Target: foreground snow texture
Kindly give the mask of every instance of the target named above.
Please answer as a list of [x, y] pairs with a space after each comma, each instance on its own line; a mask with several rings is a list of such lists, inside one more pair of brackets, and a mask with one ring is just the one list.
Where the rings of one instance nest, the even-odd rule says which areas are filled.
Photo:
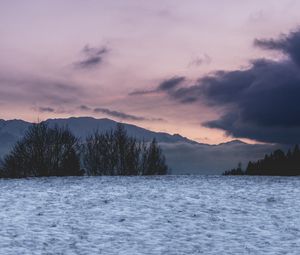
[[91, 177], [47, 178], [20, 180], [0, 180], [0, 254], [153, 254], [299, 254], [300, 248], [300, 178], [258, 177], [236, 177], [166, 176], [145, 178], [139, 177]]

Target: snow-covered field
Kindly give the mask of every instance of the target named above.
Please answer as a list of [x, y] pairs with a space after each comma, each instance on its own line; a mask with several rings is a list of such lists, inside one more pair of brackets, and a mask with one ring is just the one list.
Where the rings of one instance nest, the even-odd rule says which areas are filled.
[[114, 254], [283, 254], [300, 254], [300, 178], [261, 177], [183, 176], [168, 176], [164, 177], [98, 177], [38, 178], [19, 180], [0, 180], [0, 254]]

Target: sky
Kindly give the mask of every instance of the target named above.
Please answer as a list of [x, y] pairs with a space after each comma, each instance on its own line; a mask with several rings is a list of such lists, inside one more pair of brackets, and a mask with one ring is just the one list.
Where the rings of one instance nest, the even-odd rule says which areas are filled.
[[248, 142], [277, 143], [294, 144], [300, 136], [300, 41], [300, 0], [254, 0], [250, 1], [230, 0], [191, 0], [187, 1], [171, 0], [150, 1], [142, 0], [29, 0], [25, 1], [1, 0], [0, 5], [0, 119], [22, 119], [35, 122], [49, 118], [62, 118], [74, 116], [92, 116], [96, 118], [108, 118], [136, 125], [153, 130], [179, 134], [203, 143], [216, 144], [238, 138]]

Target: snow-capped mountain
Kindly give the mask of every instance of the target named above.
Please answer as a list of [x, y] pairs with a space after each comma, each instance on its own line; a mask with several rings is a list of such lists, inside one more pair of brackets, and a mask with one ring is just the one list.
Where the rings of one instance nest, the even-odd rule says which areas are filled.
[[[239, 161], [245, 165], [249, 160], [255, 160], [264, 156], [264, 154], [273, 150], [277, 146], [256, 144], [256, 145], [247, 144], [237, 140], [217, 145], [202, 144], [192, 140], [188, 139], [177, 134], [172, 135], [167, 133], [159, 132], [155, 132], [133, 125], [123, 123], [129, 135], [146, 141], [150, 141], [154, 138], [156, 138], [163, 150], [166, 156], [167, 162], [171, 169], [173, 174], [219, 174], [228, 169], [236, 166]], [[94, 131], [104, 132], [116, 128], [117, 122], [109, 119], [97, 119], [90, 117], [73, 117], [65, 119], [49, 119], [45, 121], [49, 126], [59, 125], [57, 126], [66, 126], [77, 136], [83, 139]], [[0, 120], [0, 157], [3, 157], [24, 134], [31, 123], [21, 120]]]

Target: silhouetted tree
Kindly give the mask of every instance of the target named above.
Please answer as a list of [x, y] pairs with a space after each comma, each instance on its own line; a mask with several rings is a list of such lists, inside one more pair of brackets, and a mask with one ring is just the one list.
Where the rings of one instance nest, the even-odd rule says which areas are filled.
[[16, 178], [34, 176], [59, 176], [82, 175], [80, 168], [80, 162], [78, 146], [78, 139], [66, 128], [60, 128], [58, 127], [50, 128], [44, 123], [38, 123], [40, 124], [35, 124], [30, 127], [23, 138], [18, 142], [16, 144], [12, 150], [4, 159], [2, 170], [3, 177]]
[[0, 164], [0, 177], [17, 178], [35, 176], [60, 176], [83, 175], [84, 172], [80, 170], [81, 159], [87, 175], [159, 175], [167, 173], [168, 168], [161, 150], [154, 139], [150, 145], [128, 136], [125, 128], [122, 124], [117, 125], [116, 129], [102, 134], [96, 131], [91, 135], [87, 137], [85, 143], [80, 146], [77, 138], [70, 132], [68, 128], [60, 128], [56, 126], [50, 129], [45, 123], [31, 125], [23, 138], [16, 144], [12, 150], [4, 159], [3, 164]]
[[239, 163], [237, 168], [229, 170], [230, 171], [226, 171], [222, 174], [225, 175], [243, 175], [245, 174], [243, 170], [242, 169], [242, 165], [243, 164]]
[[158, 146], [155, 140], [148, 146], [143, 142], [139, 141], [133, 137], [129, 137], [123, 125], [118, 124], [115, 130], [100, 135], [97, 131], [86, 139], [83, 150], [83, 158], [84, 166], [88, 175], [157, 175], [166, 174], [168, 169], [167, 165], [165, 163], [165, 159], [160, 148]]
[[117, 156], [116, 149], [113, 132], [108, 132], [104, 134], [100, 134], [97, 130], [95, 133], [87, 137], [83, 150], [83, 160], [87, 175], [114, 175], [117, 167], [118, 160]]
[[126, 163], [127, 163], [126, 156], [128, 152], [129, 148], [128, 143], [129, 145], [129, 138], [126, 131], [125, 127], [121, 124], [117, 124], [116, 130], [114, 132], [114, 136], [115, 146], [117, 157], [117, 175], [128, 175], [129, 170]]
[[144, 174], [147, 175], [163, 175], [167, 174], [168, 168], [166, 164], [165, 163], [165, 158], [162, 154], [162, 152], [160, 148], [159, 148], [155, 139], [154, 138], [150, 145], [148, 150], [146, 162], [146, 169], [144, 170]]

